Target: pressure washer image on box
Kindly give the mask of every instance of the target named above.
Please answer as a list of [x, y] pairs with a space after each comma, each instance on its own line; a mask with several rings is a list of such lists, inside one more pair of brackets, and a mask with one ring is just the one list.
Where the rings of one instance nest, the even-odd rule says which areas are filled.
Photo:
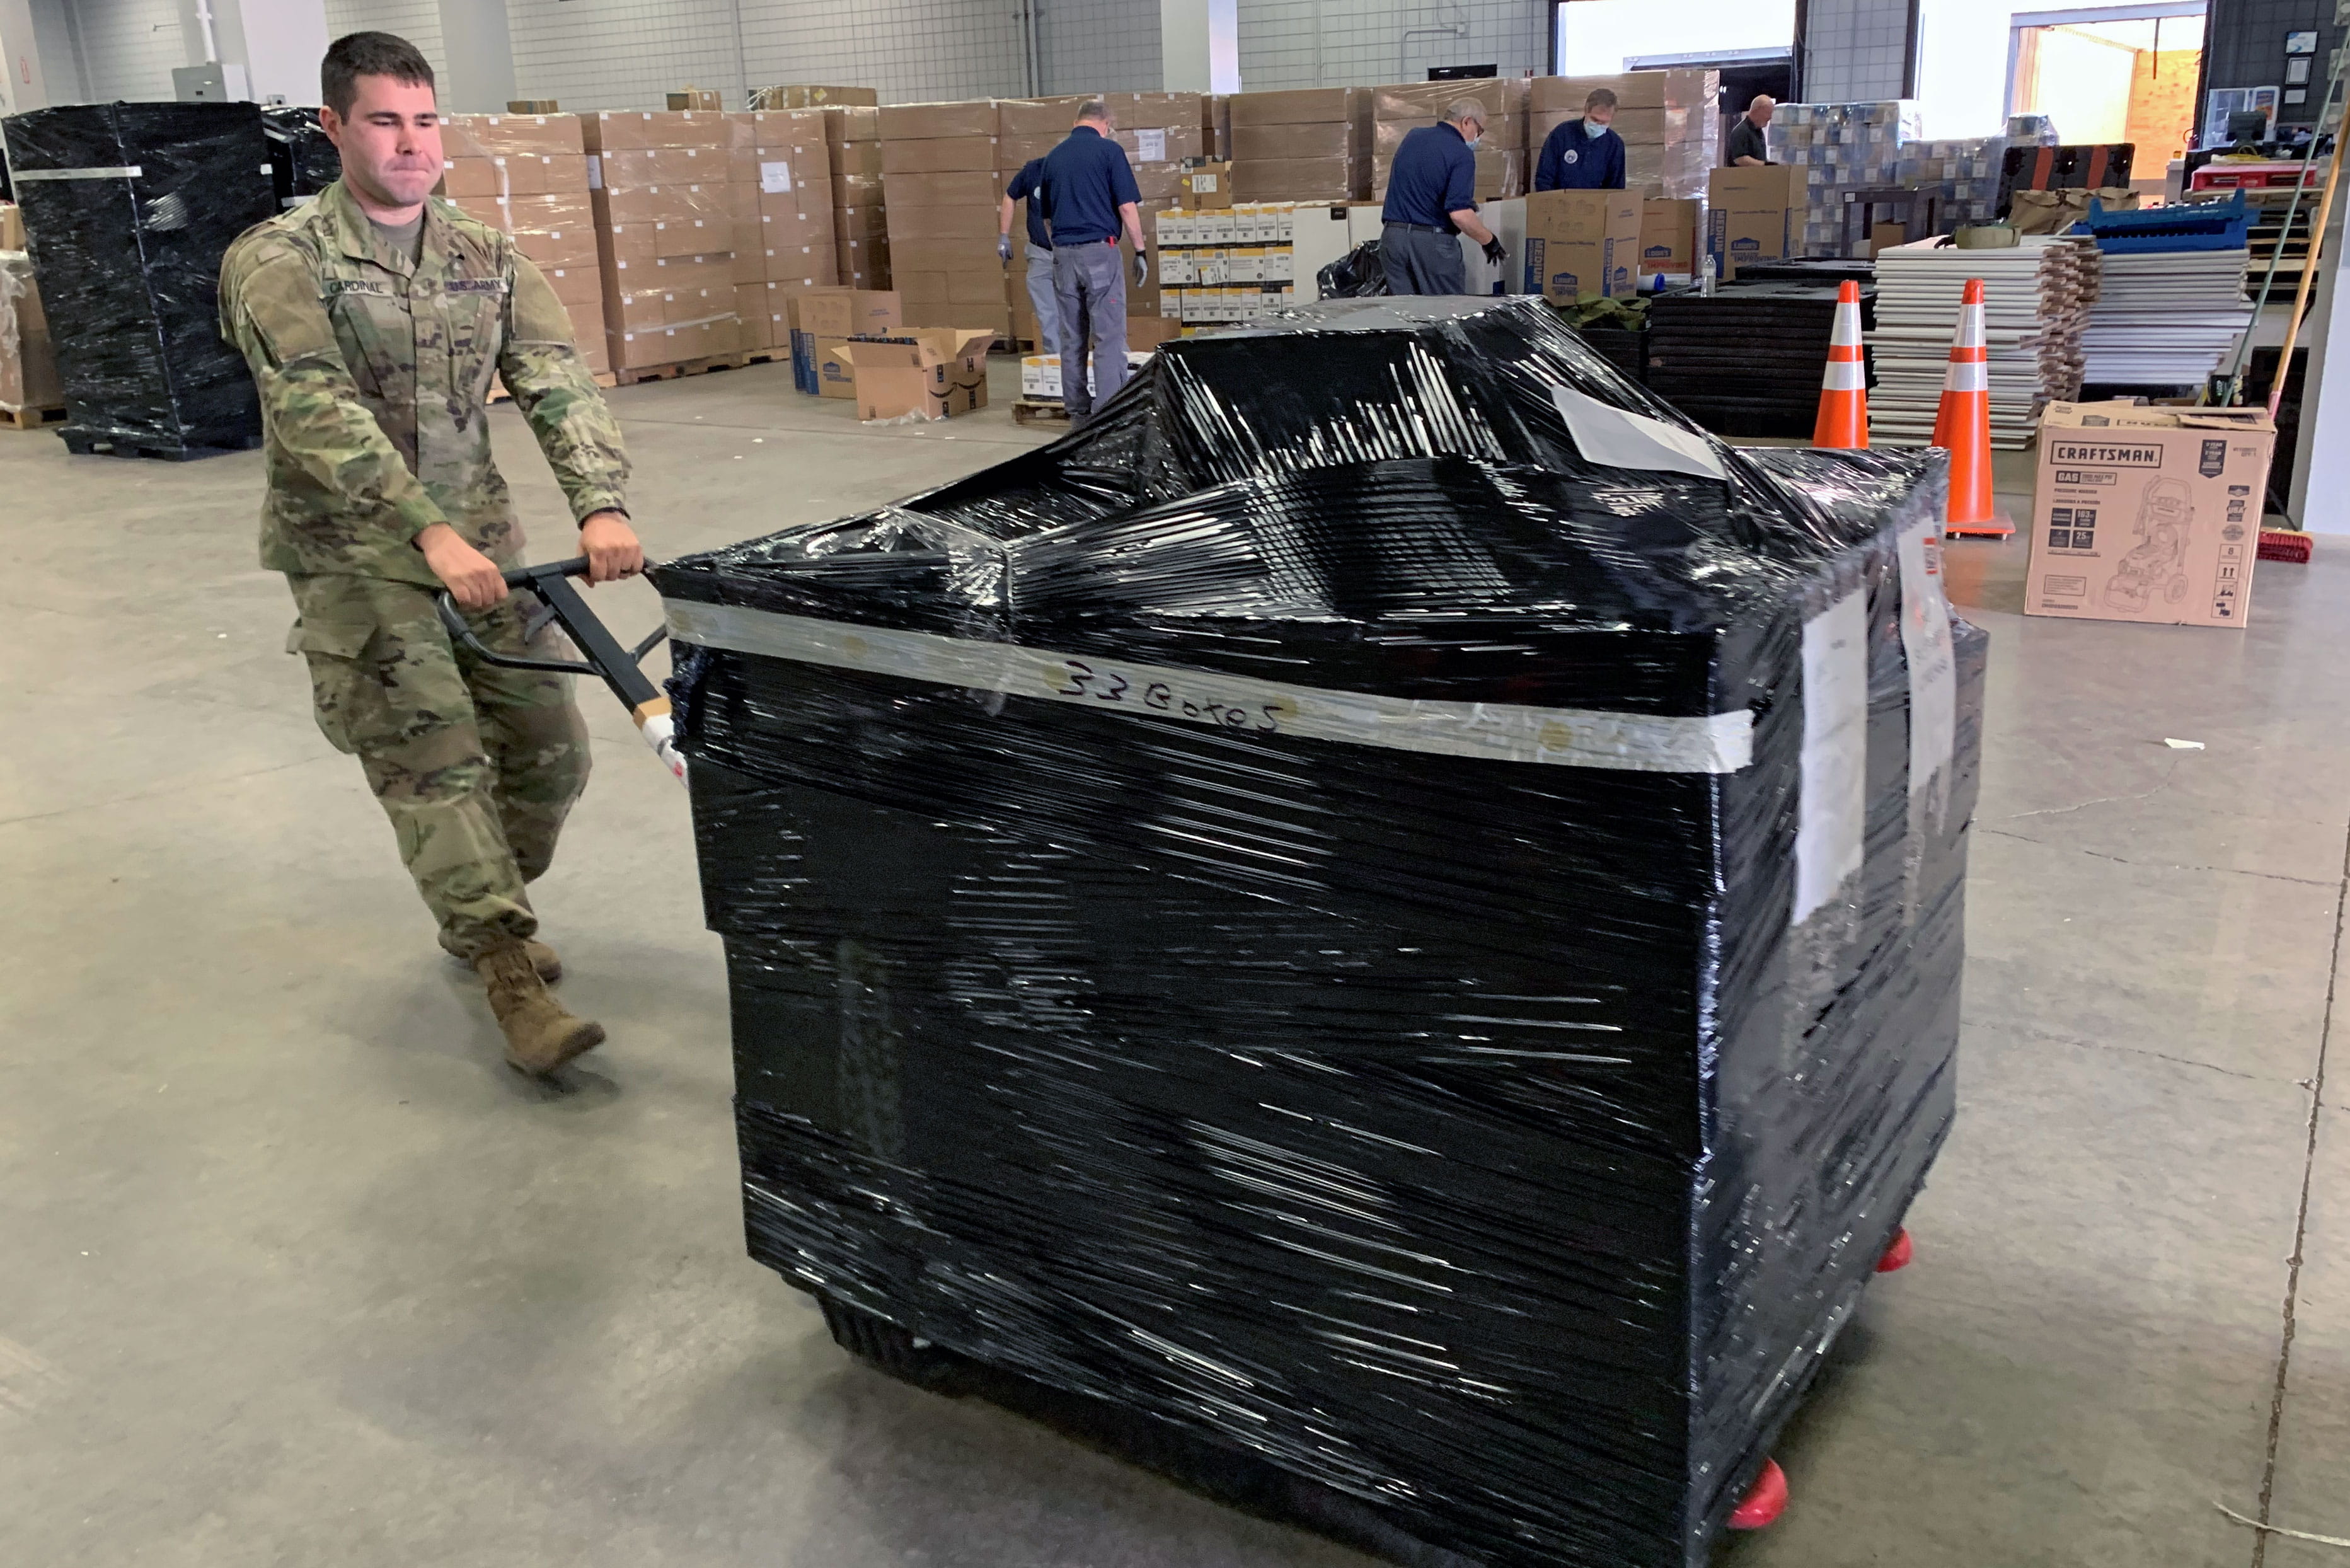
[[818, 1301], [842, 1345], [900, 1378], [1000, 1399], [1231, 1500], [1417, 1563], [1690, 1567], [1779, 1482], [1769, 1452], [1876, 1272], [1907, 1258], [1903, 1220], [1952, 1123], [1968, 829], [1977, 786], [1985, 638], [1950, 611], [1939, 575], [1939, 452], [1731, 449], [1617, 374], [1538, 299], [1327, 301], [1249, 330], [1168, 343], [1082, 431], [920, 496], [660, 566], [707, 917], [726, 947], [750, 1251]]

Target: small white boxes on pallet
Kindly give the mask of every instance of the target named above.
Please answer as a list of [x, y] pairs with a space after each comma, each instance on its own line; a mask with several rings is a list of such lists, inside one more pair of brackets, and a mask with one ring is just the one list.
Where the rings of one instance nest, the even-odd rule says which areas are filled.
[[[1057, 402], [1064, 400], [1061, 376], [1060, 356], [1029, 355], [1021, 359], [1021, 389], [1023, 400]], [[1129, 374], [1142, 367], [1151, 356], [1151, 350], [1129, 350], [1127, 355]]]
[[1162, 317], [1201, 327], [1255, 320], [1295, 300], [1297, 271], [1293, 241], [1296, 203], [1285, 202], [1240, 202], [1229, 208], [1168, 211], [1159, 214], [1156, 221]]

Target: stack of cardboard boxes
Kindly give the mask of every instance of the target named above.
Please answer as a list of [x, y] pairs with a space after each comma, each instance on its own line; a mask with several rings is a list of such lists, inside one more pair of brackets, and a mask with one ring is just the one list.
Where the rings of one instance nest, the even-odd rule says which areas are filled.
[[1005, 339], [1012, 337], [1006, 269], [996, 250], [999, 203], [1005, 182], [999, 166], [999, 112], [995, 99], [884, 106], [879, 114], [891, 277], [909, 327], [986, 327]]
[[1180, 209], [1156, 214], [1154, 228], [1158, 254], [1157, 278], [1162, 321], [1175, 321], [1186, 334], [1211, 327], [1254, 321], [1295, 302], [1296, 282], [1294, 239], [1298, 202], [1266, 202]]
[[736, 202], [736, 281], [745, 350], [754, 352], [790, 347], [789, 293], [837, 283], [833, 198], [824, 113], [818, 109], [755, 110], [729, 117], [736, 127], [733, 188]]
[[0, 202], [0, 410], [15, 415], [61, 407], [64, 400], [47, 324], [31, 265], [20, 209], [11, 202]]
[[1598, 88], [1616, 93], [1618, 104], [1610, 127], [1627, 142], [1627, 187], [1669, 198], [1693, 200], [1705, 195], [1709, 173], [1721, 163], [1720, 73], [1714, 70], [1670, 69], [1640, 71], [1614, 76], [1540, 78], [1532, 81], [1527, 140], [1530, 161], [1536, 160], [1551, 130], [1565, 120], [1581, 118], [1589, 94]]
[[1841, 104], [1789, 103], [1780, 106], [1768, 136], [1774, 161], [1801, 169], [1804, 179], [1800, 229], [1794, 236], [1794, 255], [1836, 255], [1850, 247], [1845, 233], [1846, 192], [1854, 190], [1891, 188], [1899, 184], [1904, 143], [1919, 140], [1919, 113], [1915, 100], [1879, 100]]
[[743, 345], [736, 295], [736, 221], [745, 201], [733, 191], [733, 125], [723, 111], [602, 112], [582, 117], [603, 277], [607, 333], [615, 373], [735, 354]]
[[899, 297], [894, 292], [861, 290], [843, 286], [818, 286], [793, 291], [787, 298], [789, 345], [795, 389], [803, 392], [846, 400], [854, 397], [854, 379], [851, 366], [832, 352], [853, 337], [891, 336], [904, 330]]
[[[1153, 234], [1160, 214], [1176, 209], [1182, 201], [1185, 169], [1208, 155], [1207, 108], [1201, 94], [1188, 92], [1120, 92], [1101, 95], [1116, 124], [1115, 138], [1128, 155], [1140, 196], [1138, 217], [1146, 240]], [[1139, 286], [1133, 282], [1131, 246], [1122, 237], [1119, 247], [1127, 267], [1128, 316], [1139, 318], [1159, 318], [1162, 313], [1159, 274], [1155, 268]]]
[[826, 144], [832, 180], [833, 214], [837, 275], [843, 286], [871, 290], [889, 288], [891, 277], [884, 202], [883, 161], [877, 107], [853, 105], [824, 108]]
[[1367, 198], [1370, 187], [1373, 144], [1373, 95], [1367, 88], [1337, 88], [1235, 94], [1227, 100], [1231, 118], [1230, 146], [1217, 151], [1232, 162], [1232, 198], [1241, 201], [1343, 201]]
[[598, 244], [581, 120], [577, 115], [452, 115], [443, 122], [442, 141], [447, 161], [441, 191], [466, 214], [512, 235], [516, 249], [538, 266], [570, 315], [576, 340], [590, 369], [600, 375], [611, 372]]
[[1529, 185], [1527, 160], [1527, 109], [1530, 83], [1522, 78], [1400, 84], [1371, 89], [1373, 151], [1370, 195], [1383, 199], [1395, 151], [1410, 130], [1439, 122], [1451, 105], [1467, 99], [1481, 102], [1489, 115], [1475, 155], [1477, 171], [1474, 195], [1481, 201], [1523, 195]]
[[877, 106], [879, 90], [870, 87], [852, 87], [802, 84], [767, 86], [752, 91], [749, 106], [754, 109], [775, 110], [816, 109], [837, 106]]

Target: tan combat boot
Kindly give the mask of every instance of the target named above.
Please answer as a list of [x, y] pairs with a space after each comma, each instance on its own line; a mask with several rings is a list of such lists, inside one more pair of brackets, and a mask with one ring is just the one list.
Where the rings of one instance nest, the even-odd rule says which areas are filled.
[[[563, 978], [563, 967], [558, 955], [550, 946], [535, 939], [525, 939], [524, 947], [541, 979], [551, 985]], [[474, 967], [444, 936], [442, 945], [455, 961], [469, 968]]]
[[602, 1025], [570, 1013], [548, 993], [530, 955], [520, 942], [505, 942], [478, 955], [473, 965], [485, 981], [489, 1001], [506, 1039], [506, 1061], [518, 1070], [536, 1075], [550, 1075], [573, 1059], [605, 1041]]

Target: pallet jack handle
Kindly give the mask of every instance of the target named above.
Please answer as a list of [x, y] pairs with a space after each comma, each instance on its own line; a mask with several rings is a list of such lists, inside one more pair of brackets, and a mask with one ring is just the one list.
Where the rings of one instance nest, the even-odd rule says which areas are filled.
[[506, 570], [503, 577], [510, 589], [528, 589], [545, 607], [529, 621], [525, 638], [534, 638], [551, 621], [560, 626], [585, 657], [578, 660], [538, 659], [497, 653], [483, 643], [446, 589], [436, 595], [436, 607], [442, 624], [456, 643], [484, 662], [503, 668], [592, 676], [600, 679], [628, 710], [650, 748], [681, 783], [686, 779], [686, 763], [676, 746], [671, 701], [641, 670], [641, 659], [666, 638], [666, 628], [657, 628], [630, 650], [619, 643], [569, 579], [588, 576], [589, 561], [584, 556]]

